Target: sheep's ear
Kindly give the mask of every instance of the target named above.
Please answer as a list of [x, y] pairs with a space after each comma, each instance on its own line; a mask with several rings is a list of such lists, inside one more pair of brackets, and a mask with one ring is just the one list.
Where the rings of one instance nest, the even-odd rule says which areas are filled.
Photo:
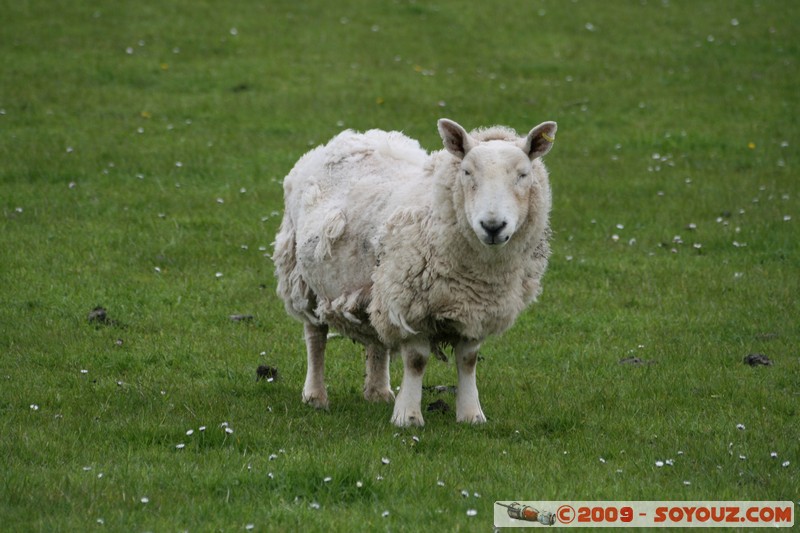
[[474, 146], [475, 142], [462, 126], [451, 120], [442, 118], [438, 122], [438, 129], [446, 149], [452, 154], [459, 158], [463, 158], [472, 147]]
[[531, 160], [543, 156], [550, 151], [554, 142], [557, 129], [557, 123], [550, 121], [541, 124], [532, 129], [526, 138], [523, 148], [524, 152], [528, 154]]

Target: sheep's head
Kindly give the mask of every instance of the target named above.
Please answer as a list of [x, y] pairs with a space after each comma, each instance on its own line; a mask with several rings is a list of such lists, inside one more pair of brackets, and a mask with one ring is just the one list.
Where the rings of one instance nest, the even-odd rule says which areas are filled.
[[483, 244], [489, 246], [503, 246], [510, 240], [528, 216], [530, 193], [535, 184], [533, 162], [551, 149], [557, 128], [556, 122], [545, 122], [533, 128], [525, 138], [512, 140], [495, 139], [481, 142], [473, 137], [457, 123], [447, 119], [441, 119], [437, 125], [447, 151], [460, 160], [459, 174], [455, 186], [461, 188], [463, 199], [463, 214], [468, 224]]

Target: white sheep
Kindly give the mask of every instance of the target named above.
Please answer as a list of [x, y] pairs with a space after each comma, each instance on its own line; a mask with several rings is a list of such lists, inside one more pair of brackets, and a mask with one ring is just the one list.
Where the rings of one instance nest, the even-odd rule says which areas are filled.
[[456, 417], [459, 422], [481, 423], [486, 421], [479, 402], [475, 373], [478, 350], [485, 337], [505, 331], [538, 294], [549, 256], [549, 217], [551, 197], [547, 171], [540, 158], [552, 148], [557, 127], [555, 122], [543, 122], [522, 139], [512, 130], [501, 126], [469, 132], [453, 121], [442, 119], [437, 124], [446, 149], [427, 154], [417, 142], [400, 133], [371, 130], [361, 134], [347, 130], [303, 156], [284, 180], [285, 214], [275, 242], [274, 257], [279, 294], [288, 312], [304, 323], [308, 365], [302, 399], [317, 408], [328, 408], [328, 399], [324, 379], [324, 354], [329, 326], [366, 346], [366, 372], [364, 395], [369, 401], [393, 401], [388, 372], [391, 353], [400, 351], [405, 370], [391, 420], [397, 426], [424, 425], [421, 407], [422, 378], [429, 355], [447, 345], [453, 348], [458, 374]]

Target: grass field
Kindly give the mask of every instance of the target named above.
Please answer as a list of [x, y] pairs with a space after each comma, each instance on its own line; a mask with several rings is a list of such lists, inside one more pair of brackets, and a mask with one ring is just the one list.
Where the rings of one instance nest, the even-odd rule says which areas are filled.
[[[798, 184], [800, 4], [790, 1], [436, 1], [129, 2], [3, 2], [0, 65], [0, 526], [5, 531], [359, 531], [487, 531], [495, 500], [800, 500], [800, 188]], [[444, 115], [470, 128], [500, 122], [523, 132], [546, 119], [559, 121], [558, 141], [547, 158], [554, 194], [554, 252], [541, 298], [508, 333], [485, 343], [477, 378], [488, 423], [477, 428], [456, 424], [454, 413], [428, 412], [422, 429], [398, 430], [390, 424], [391, 407], [362, 400], [363, 354], [347, 340], [331, 341], [327, 365], [331, 411], [317, 413], [299, 402], [305, 368], [302, 328], [283, 312], [268, 255], [282, 212], [282, 178], [301, 154], [345, 128], [401, 129], [431, 150], [441, 147], [435, 121]], [[455, 385], [455, 365], [436, 362], [426, 372], [426, 385]], [[774, 365], [751, 367], [741, 361], [749, 353], [764, 353]], [[276, 366], [280, 379], [255, 381], [257, 366]], [[455, 403], [452, 393], [429, 390], [422, 401]], [[98, 305], [108, 310], [105, 323], [86, 319]], [[391, 381], [398, 386], [402, 367], [395, 361]], [[252, 320], [232, 321], [231, 314], [252, 314]], [[620, 364], [634, 355], [642, 364]]]

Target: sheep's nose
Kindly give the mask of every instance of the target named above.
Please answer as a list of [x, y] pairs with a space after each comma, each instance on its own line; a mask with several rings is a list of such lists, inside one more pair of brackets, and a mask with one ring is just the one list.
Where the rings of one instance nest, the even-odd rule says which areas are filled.
[[480, 224], [481, 227], [487, 234], [492, 240], [492, 242], [496, 242], [496, 239], [499, 234], [507, 225], [507, 221], [497, 221], [492, 219], [488, 221], [481, 221]]

